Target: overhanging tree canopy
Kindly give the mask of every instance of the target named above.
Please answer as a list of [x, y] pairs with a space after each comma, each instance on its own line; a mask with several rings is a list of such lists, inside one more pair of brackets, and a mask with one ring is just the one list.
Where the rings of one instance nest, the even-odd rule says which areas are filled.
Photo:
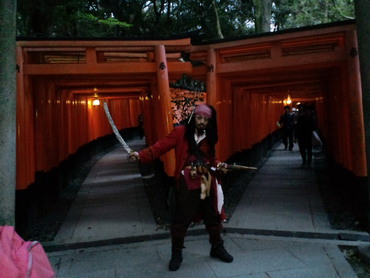
[[[256, 0], [252, 1], [242, 0], [233, 1], [219, 0], [188, 1], [182, 0], [165, 0], [161, 1], [131, 0], [114, 1], [110, 0], [38, 0], [32, 1], [18, 0], [17, 35], [25, 37], [139, 37], [146, 36], [167, 37], [171, 35], [198, 31], [205, 40], [227, 38], [273, 30], [277, 31], [292, 28], [338, 21], [354, 18], [354, 7], [353, 0], [284, 0], [268, 1]], [[263, 21], [264, 28], [260, 28]]]

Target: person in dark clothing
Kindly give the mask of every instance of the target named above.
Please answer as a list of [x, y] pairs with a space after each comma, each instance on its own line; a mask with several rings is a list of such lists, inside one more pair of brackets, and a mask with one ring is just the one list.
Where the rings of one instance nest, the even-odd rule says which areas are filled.
[[233, 261], [233, 257], [225, 250], [221, 236], [222, 228], [222, 222], [225, 218], [225, 214], [223, 210], [223, 195], [221, 186], [217, 178], [218, 175], [227, 172], [227, 164], [218, 160], [215, 155], [215, 145], [218, 140], [216, 110], [211, 106], [203, 104], [196, 107], [194, 111], [194, 115], [184, 125], [176, 126], [168, 135], [151, 146], [138, 152], [134, 152], [130, 154], [130, 160], [134, 161], [138, 160], [142, 163], [148, 163], [166, 153], [171, 149], [175, 149], [176, 165], [174, 175], [176, 179], [176, 202], [175, 213], [171, 220], [172, 255], [169, 265], [170, 271], [176, 271], [180, 266], [183, 259], [182, 250], [184, 247], [184, 239], [191, 222], [202, 219], [209, 235], [209, 241], [211, 245], [210, 256], [229, 263]]
[[299, 110], [299, 113], [296, 126], [296, 136], [298, 143], [300, 152], [302, 159], [302, 167], [306, 166], [311, 166], [312, 158], [312, 133], [316, 128], [316, 121], [314, 115], [313, 117], [313, 112], [312, 107], [306, 105], [302, 105]]
[[291, 152], [294, 146], [293, 138], [294, 124], [294, 115], [291, 113], [289, 104], [288, 105], [284, 107], [285, 112], [281, 115], [279, 122], [280, 125], [282, 129], [283, 135], [282, 140], [283, 138], [283, 143], [286, 151], [288, 147]]
[[144, 121], [143, 114], [139, 114], [138, 117], [138, 127], [139, 135], [140, 139], [143, 139], [144, 135]]

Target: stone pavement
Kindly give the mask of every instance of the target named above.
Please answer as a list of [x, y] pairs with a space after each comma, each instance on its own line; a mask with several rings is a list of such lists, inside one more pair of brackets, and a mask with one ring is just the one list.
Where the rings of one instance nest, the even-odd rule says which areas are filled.
[[[209, 256], [210, 246], [202, 225], [196, 225], [190, 229], [185, 242], [186, 247], [183, 252], [184, 260], [179, 270], [173, 273], [168, 270], [171, 248], [169, 232], [156, 226], [147, 198], [143, 182], [136, 164], [128, 163], [127, 156], [122, 148], [118, 148], [105, 155], [93, 166], [54, 241], [45, 243], [43, 245], [59, 278], [107, 277], [105, 278], [132, 277], [240, 277], [260, 278], [305, 277], [309, 278], [348, 277], [358, 277], [338, 246], [359, 246], [369, 238], [367, 233], [331, 229], [320, 196], [315, 179], [314, 168], [321, 164], [319, 155], [315, 158], [312, 168], [300, 168], [300, 153], [296, 149], [292, 152], [282, 150], [278, 145], [252, 179], [228, 222], [224, 224], [225, 230], [224, 238], [226, 249], [235, 257], [231, 264], [221, 262]], [[135, 151], [143, 148], [143, 141], [135, 140], [129, 143]]]

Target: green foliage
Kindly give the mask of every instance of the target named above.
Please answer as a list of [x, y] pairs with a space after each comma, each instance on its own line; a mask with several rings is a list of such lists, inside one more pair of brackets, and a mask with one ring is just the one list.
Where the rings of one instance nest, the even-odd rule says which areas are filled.
[[99, 6], [97, 1], [77, 0], [34, 0], [38, 3], [31, 3], [26, 0], [19, 0], [18, 6], [17, 27], [17, 32], [19, 36], [23, 36], [64, 37], [94, 37], [119, 36], [122, 30], [130, 27], [131, 25], [116, 18], [112, 17], [112, 11]]
[[98, 22], [102, 24], [104, 24], [111, 27], [130, 27], [133, 25], [124, 22], [120, 22], [118, 19], [114, 18], [110, 18], [106, 19], [98, 19]]
[[[258, 7], [254, 5], [252, 0], [214, 0], [217, 15], [215, 11], [212, 0], [191, 1], [181, 0], [90, 0], [18, 0], [17, 32], [18, 36], [73, 37], [140, 37], [144, 36], [167, 37], [172, 35], [197, 31], [202, 35], [203, 40], [219, 39], [220, 31], [225, 38], [235, 37], [255, 33], [254, 25]], [[354, 18], [354, 0], [272, 0], [271, 25], [275, 31], [293, 28], [338, 21]], [[219, 31], [216, 26], [221, 26]]]
[[277, 0], [273, 6], [273, 22], [275, 26], [275, 30], [280, 30], [315, 25], [346, 20], [354, 17], [354, 4], [353, 0], [281, 0]]

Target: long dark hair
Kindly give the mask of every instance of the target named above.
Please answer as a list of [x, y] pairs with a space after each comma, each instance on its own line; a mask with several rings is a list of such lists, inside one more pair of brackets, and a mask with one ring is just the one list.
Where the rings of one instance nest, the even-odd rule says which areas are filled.
[[[207, 105], [212, 111], [212, 117], [209, 119], [208, 124], [206, 128], [206, 139], [211, 149], [211, 155], [214, 156], [215, 154], [215, 146], [218, 141], [217, 115], [216, 111], [213, 106], [209, 105]], [[185, 138], [189, 143], [189, 150], [190, 154], [198, 155], [200, 151], [196, 143], [194, 138], [195, 128], [195, 117], [193, 114], [190, 119], [186, 123], [186, 127]]]

